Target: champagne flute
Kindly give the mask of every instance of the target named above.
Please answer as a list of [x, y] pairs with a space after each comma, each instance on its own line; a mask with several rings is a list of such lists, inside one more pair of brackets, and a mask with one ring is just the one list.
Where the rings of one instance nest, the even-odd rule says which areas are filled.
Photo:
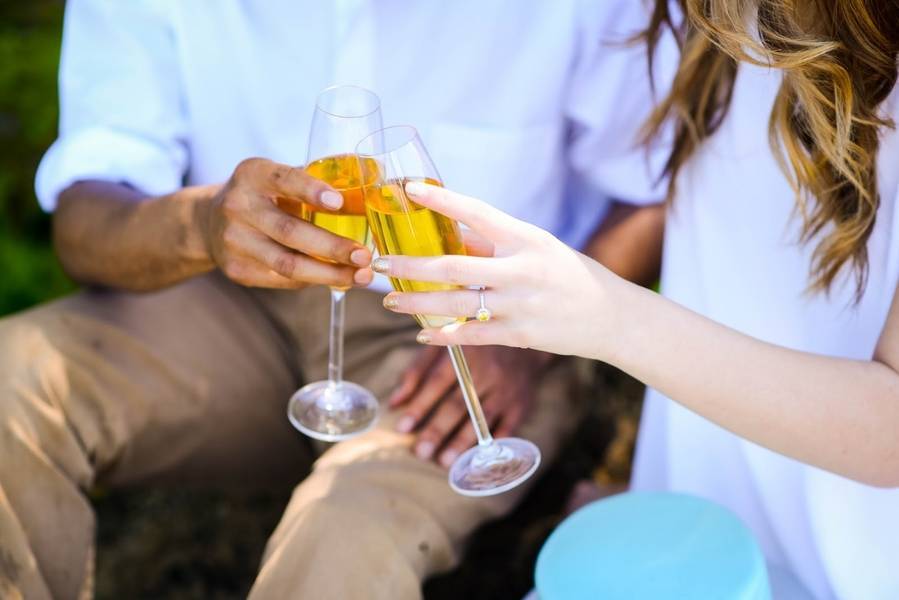
[[[442, 185], [439, 175], [414, 127], [396, 126], [375, 132], [362, 140], [356, 148], [361, 170], [366, 173], [364, 186], [366, 211], [378, 251], [383, 255], [435, 256], [449, 254], [465, 254], [465, 247], [458, 223], [409, 199], [405, 193], [404, 184], [413, 179], [436, 185]], [[477, 434], [478, 444], [461, 455], [449, 469], [449, 484], [457, 493], [469, 496], [485, 496], [499, 494], [520, 485], [537, 470], [541, 458], [540, 451], [532, 442], [517, 438], [494, 439], [491, 435], [461, 347], [451, 345], [448, 350], [470, 418]], [[395, 290], [424, 292], [454, 289], [453, 285], [390, 278]], [[416, 315], [416, 319], [422, 327], [439, 327], [466, 319], [439, 315]]]
[[[343, 195], [344, 205], [337, 211], [330, 211], [304, 203], [300, 207], [300, 217], [333, 233], [371, 247], [371, 236], [365, 214], [359, 162], [353, 152], [357, 143], [361, 138], [382, 127], [379, 98], [372, 92], [361, 87], [344, 85], [326, 88], [318, 96], [310, 130], [306, 172], [328, 183]], [[372, 393], [360, 385], [343, 380], [343, 353], [346, 288], [331, 287], [331, 303], [328, 379], [305, 385], [293, 395], [288, 406], [288, 416], [292, 424], [307, 436], [324, 441], [340, 441], [360, 434], [371, 428], [377, 420], [378, 402]]]

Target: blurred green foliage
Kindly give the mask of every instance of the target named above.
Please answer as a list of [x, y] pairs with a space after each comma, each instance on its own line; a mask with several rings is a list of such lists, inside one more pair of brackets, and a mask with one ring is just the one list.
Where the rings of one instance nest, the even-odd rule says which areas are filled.
[[55, 138], [58, 118], [56, 85], [63, 9], [62, 0], [1, 0], [0, 5], [0, 315], [22, 309], [72, 290], [75, 286], [63, 274], [53, 253], [50, 238], [50, 220], [39, 208], [33, 190], [34, 175], [41, 156]]

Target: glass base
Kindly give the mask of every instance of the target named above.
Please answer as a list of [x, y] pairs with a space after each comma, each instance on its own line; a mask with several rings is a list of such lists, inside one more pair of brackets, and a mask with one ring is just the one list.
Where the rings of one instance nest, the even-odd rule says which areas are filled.
[[315, 439], [330, 442], [345, 440], [359, 435], [369, 430], [375, 425], [378, 415], [378, 402], [374, 395], [366, 389], [355, 383], [344, 381], [338, 384], [325, 380], [311, 383], [298, 390], [290, 399], [287, 412], [290, 422], [302, 433]]
[[467, 496], [485, 496], [496, 495], [512, 489], [523, 483], [535, 473], [541, 461], [541, 454], [537, 446], [531, 442], [520, 438], [504, 438], [495, 440], [489, 445], [470, 448], [453, 463], [449, 472], [449, 484], [455, 492]]

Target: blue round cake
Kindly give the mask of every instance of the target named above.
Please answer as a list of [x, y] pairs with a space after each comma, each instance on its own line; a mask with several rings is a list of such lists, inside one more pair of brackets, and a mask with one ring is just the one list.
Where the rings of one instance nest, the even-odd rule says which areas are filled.
[[751, 533], [737, 517], [717, 504], [689, 495], [669, 493], [629, 493], [613, 496], [586, 506], [570, 516], [548, 538], [538, 557], [535, 576], [537, 592], [541, 600], [613, 600], [658, 599], [769, 600], [771, 596], [764, 558]]

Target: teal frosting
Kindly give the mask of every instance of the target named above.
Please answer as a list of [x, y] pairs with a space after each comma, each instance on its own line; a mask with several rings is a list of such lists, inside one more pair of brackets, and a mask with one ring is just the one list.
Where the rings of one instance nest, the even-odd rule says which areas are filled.
[[770, 588], [763, 555], [749, 530], [738, 518], [720, 505], [689, 495], [669, 493], [628, 493], [615, 496], [590, 504], [571, 515], [548, 538], [538, 557], [535, 576], [539, 600], [698, 599], [727, 600], [771, 600]]

